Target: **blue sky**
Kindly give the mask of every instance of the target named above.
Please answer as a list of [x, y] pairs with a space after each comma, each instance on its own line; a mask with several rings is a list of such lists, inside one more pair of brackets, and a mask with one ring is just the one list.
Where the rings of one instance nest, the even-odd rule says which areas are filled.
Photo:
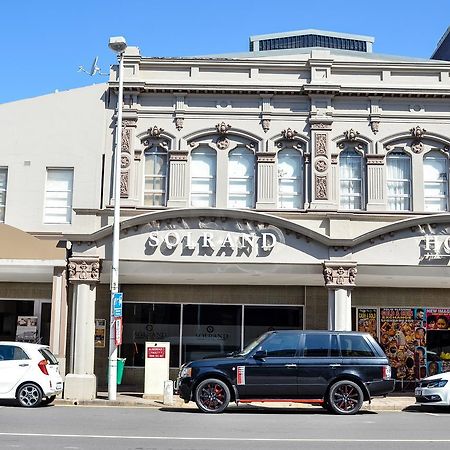
[[239, 52], [248, 50], [248, 37], [252, 35], [296, 30], [310, 28], [375, 36], [374, 52], [425, 58], [430, 57], [438, 41], [450, 24], [450, 0], [371, 0], [335, 0], [158, 0], [0, 0], [0, 41], [3, 45], [0, 79], [0, 103], [7, 102], [106, 81], [107, 77], [92, 77], [77, 71], [80, 64], [89, 68], [94, 57], [99, 55], [99, 64], [105, 73], [116, 58], [107, 46], [109, 36], [124, 35], [129, 45], [139, 46], [144, 56], [180, 56]]

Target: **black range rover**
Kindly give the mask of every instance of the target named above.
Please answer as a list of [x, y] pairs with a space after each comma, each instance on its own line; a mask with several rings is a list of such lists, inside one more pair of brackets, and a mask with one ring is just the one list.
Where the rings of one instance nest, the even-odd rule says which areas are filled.
[[373, 396], [384, 396], [394, 389], [394, 381], [391, 377], [391, 370], [386, 355], [371, 335], [364, 333], [332, 331], [283, 331], [267, 332], [250, 344], [241, 352], [190, 362], [181, 367], [177, 381], [177, 391], [184, 402], [195, 401], [201, 411], [209, 413], [221, 413], [231, 401], [238, 403], [265, 402], [295, 402], [321, 405], [334, 413], [343, 414], [354, 414], [359, 411], [364, 401], [370, 400]]

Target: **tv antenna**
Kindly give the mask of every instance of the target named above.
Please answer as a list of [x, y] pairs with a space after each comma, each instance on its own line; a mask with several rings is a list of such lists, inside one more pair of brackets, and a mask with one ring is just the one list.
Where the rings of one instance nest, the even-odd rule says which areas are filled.
[[96, 76], [94, 75], [98, 74], [102, 76], [107, 76], [110, 74], [106, 73], [102, 73], [100, 68], [97, 63], [99, 58], [100, 57], [96, 56], [93, 61], [91, 67], [89, 71], [84, 68], [83, 66], [79, 66], [78, 72], [84, 72], [91, 76]]

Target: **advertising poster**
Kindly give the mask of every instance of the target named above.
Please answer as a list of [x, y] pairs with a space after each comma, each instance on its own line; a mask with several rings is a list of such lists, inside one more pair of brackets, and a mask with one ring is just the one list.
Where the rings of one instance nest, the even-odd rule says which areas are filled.
[[377, 308], [358, 308], [357, 313], [357, 330], [361, 332], [365, 332], [370, 333], [378, 342], [378, 312]]
[[393, 370], [393, 377], [399, 380], [415, 380], [417, 373], [415, 361], [417, 358], [415, 354], [416, 346], [426, 346], [426, 330], [423, 326], [423, 319], [416, 317], [417, 313], [416, 308], [380, 308], [380, 343], [389, 359]]
[[105, 348], [106, 332], [106, 319], [95, 319], [95, 348]]
[[450, 330], [450, 308], [427, 308], [426, 313], [426, 328], [429, 330]]
[[37, 329], [38, 317], [34, 316], [18, 316], [17, 322], [16, 335], [16, 341], [21, 342], [32, 342], [30, 343], [36, 342], [37, 338]]

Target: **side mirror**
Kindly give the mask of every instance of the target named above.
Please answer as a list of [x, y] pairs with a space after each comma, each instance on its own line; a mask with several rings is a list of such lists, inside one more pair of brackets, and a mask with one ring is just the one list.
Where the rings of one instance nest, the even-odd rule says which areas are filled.
[[257, 350], [253, 356], [253, 357], [255, 360], [259, 360], [263, 361], [267, 356], [267, 350]]

